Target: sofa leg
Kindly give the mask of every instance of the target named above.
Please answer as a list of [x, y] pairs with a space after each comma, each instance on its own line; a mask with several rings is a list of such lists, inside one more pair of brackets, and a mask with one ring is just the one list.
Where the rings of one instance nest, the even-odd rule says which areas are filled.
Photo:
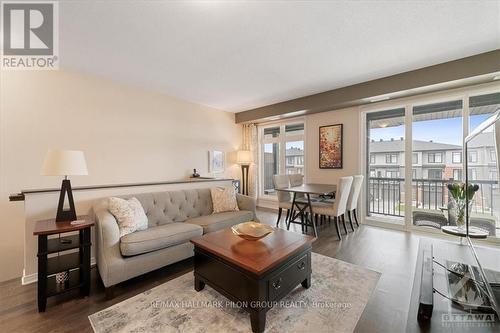
[[105, 287], [105, 296], [106, 300], [110, 300], [114, 298], [114, 296], [115, 286]]

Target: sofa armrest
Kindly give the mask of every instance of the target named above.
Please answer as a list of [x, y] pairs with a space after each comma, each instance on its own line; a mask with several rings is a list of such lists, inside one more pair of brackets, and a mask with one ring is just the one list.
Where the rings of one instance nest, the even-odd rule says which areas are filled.
[[247, 210], [252, 212], [254, 216], [253, 218], [255, 221], [259, 221], [256, 215], [256, 199], [252, 197], [240, 194], [236, 194], [237, 203], [240, 210]]
[[120, 251], [120, 232], [115, 217], [101, 204], [94, 207], [96, 227], [96, 259], [99, 272], [104, 285], [108, 287], [114, 284], [115, 277], [121, 275], [123, 272], [124, 266], [123, 264], [124, 260]]

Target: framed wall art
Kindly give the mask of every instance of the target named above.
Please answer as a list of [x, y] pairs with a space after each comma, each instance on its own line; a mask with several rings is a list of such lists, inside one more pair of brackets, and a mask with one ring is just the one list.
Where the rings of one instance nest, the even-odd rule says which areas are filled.
[[319, 169], [341, 169], [343, 166], [343, 124], [336, 124], [334, 125], [323, 126], [319, 127]]

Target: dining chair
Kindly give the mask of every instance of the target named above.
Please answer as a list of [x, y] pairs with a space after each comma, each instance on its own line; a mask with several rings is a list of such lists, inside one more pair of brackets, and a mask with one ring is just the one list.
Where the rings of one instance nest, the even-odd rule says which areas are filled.
[[[300, 186], [304, 184], [304, 175], [300, 174], [290, 174], [289, 176], [290, 182], [290, 186]], [[307, 199], [304, 193], [296, 193], [295, 200], [297, 202], [307, 203]], [[306, 215], [302, 216], [301, 214], [301, 219], [308, 218], [309, 212], [305, 212], [304, 214]], [[312, 197], [310, 201], [315, 201]], [[305, 226], [305, 229], [307, 233], [307, 226]], [[304, 225], [302, 225], [302, 229], [304, 229]], [[292, 209], [292, 213], [294, 212]]]
[[[290, 182], [290, 186], [299, 186], [303, 185], [304, 181], [304, 176], [301, 174], [291, 174], [289, 175], [288, 175]], [[297, 194], [296, 198], [303, 198], [304, 196], [304, 194]]]
[[339, 178], [336, 192], [335, 196], [335, 200], [331, 203], [318, 202], [312, 204], [313, 210], [315, 214], [333, 217], [339, 239], [340, 240], [342, 239], [341, 234], [339, 228], [339, 223], [342, 219], [343, 226], [347, 235], [347, 229], [345, 223], [345, 215], [344, 215], [346, 211], [348, 198], [350, 193], [351, 186], [353, 182], [353, 176], [348, 176]]
[[[289, 217], [292, 207], [291, 196], [289, 192], [280, 191], [276, 191], [278, 200], [278, 207], [279, 209], [278, 214], [278, 218], [276, 224], [278, 228], [281, 217], [283, 208], [287, 210], [285, 221], [285, 225]], [[276, 189], [290, 187], [289, 175], [273, 175], [273, 180], [274, 188]]]
[[357, 207], [361, 189], [363, 183], [364, 177], [363, 175], [356, 175], [353, 177], [353, 181], [347, 203], [347, 212], [350, 224], [353, 231], [354, 231], [354, 228], [352, 219], [351, 214], [353, 215], [357, 226], [359, 227], [357, 216], [356, 217], [357, 211]]

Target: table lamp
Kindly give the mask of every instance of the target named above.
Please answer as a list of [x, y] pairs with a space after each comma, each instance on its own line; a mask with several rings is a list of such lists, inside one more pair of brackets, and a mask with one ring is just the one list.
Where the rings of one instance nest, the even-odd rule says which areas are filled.
[[[56, 218], [56, 222], [68, 221], [72, 221], [77, 219], [73, 198], [70, 180], [69, 181], [68, 176], [79, 175], [88, 175], [88, 171], [84, 154], [82, 151], [68, 150], [50, 149], [47, 153], [42, 168], [41, 175], [50, 176], [64, 176], [62, 183], [59, 200]], [[67, 194], [68, 199], [69, 209], [67, 210], [64, 209], [64, 201]]]
[[236, 157], [237, 163], [241, 165], [242, 171], [242, 194], [247, 195], [248, 195], [248, 179], [249, 167], [252, 162], [252, 155], [251, 151], [247, 150], [239, 150]]

